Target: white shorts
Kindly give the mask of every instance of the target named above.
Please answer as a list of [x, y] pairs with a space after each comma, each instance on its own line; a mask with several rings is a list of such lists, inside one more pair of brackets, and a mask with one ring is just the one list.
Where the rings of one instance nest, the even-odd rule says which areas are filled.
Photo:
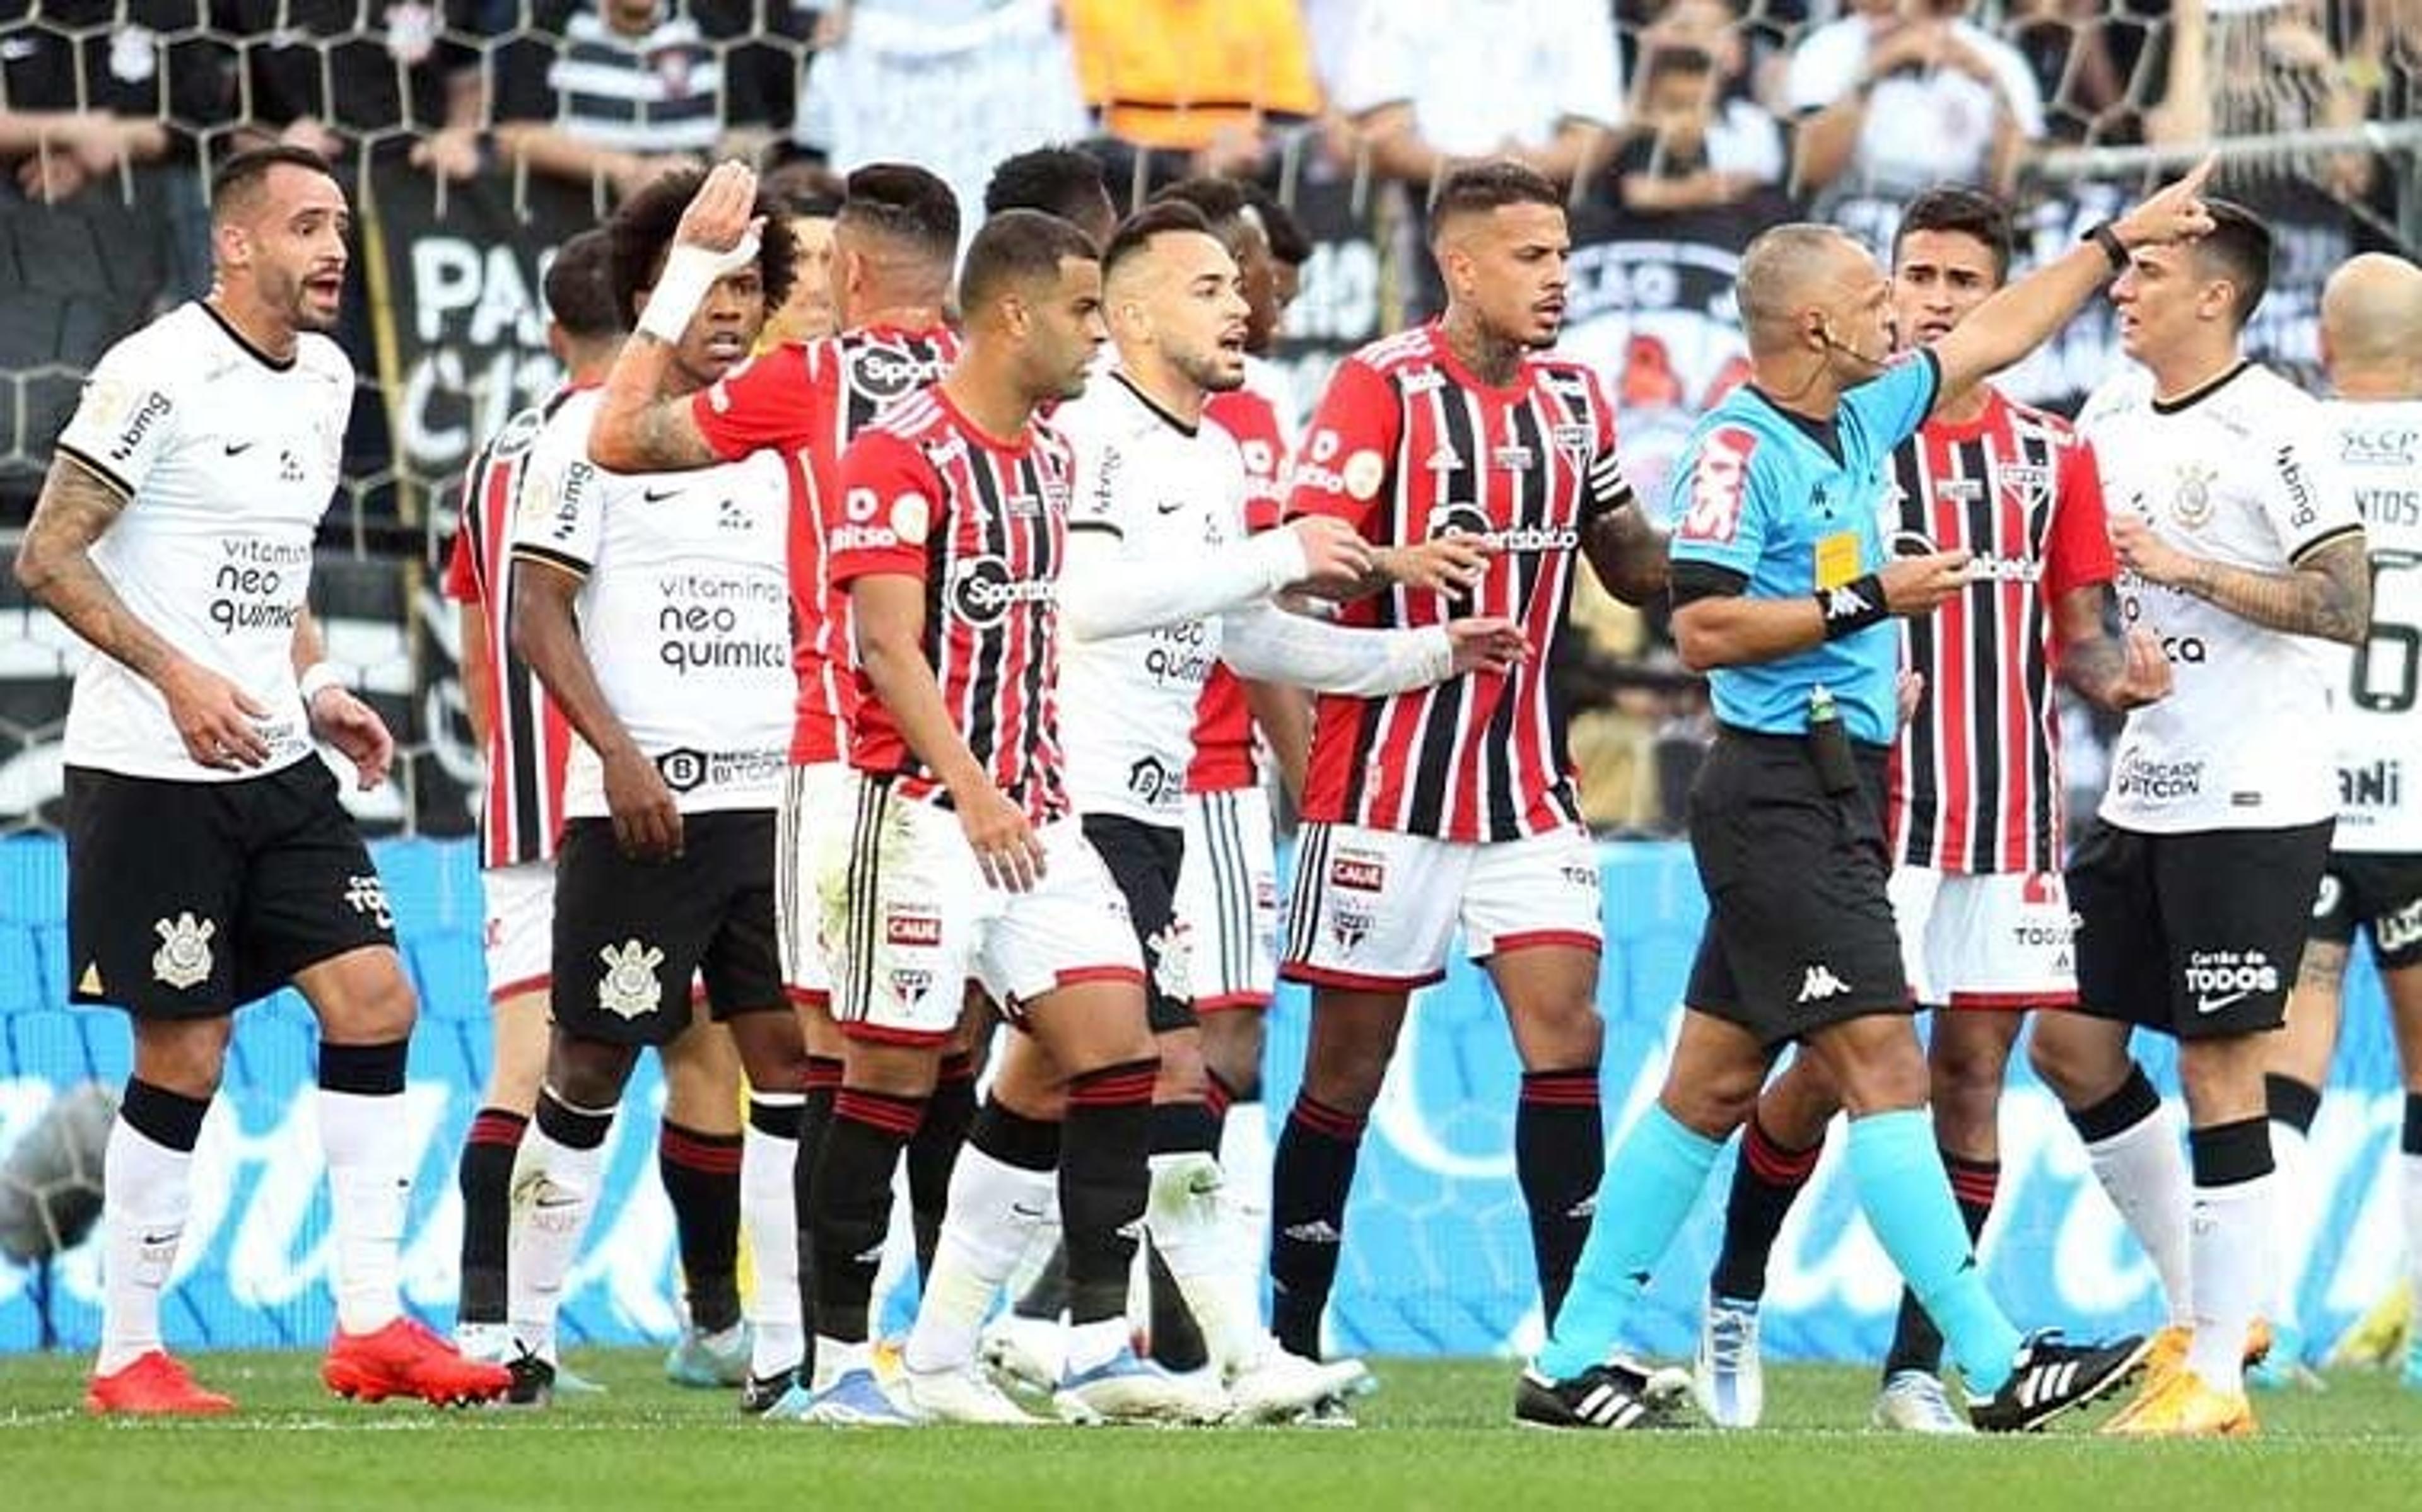
[[1178, 915], [1192, 944], [1193, 1005], [1198, 1013], [1266, 1007], [1275, 986], [1278, 897], [1272, 819], [1267, 791], [1255, 787], [1213, 793], [1189, 793], [1184, 803], [1184, 857], [1176, 896]]
[[833, 976], [832, 1014], [844, 1034], [856, 1038], [915, 1045], [939, 1045], [960, 1022], [964, 981], [974, 978], [1014, 1018], [1022, 1004], [1079, 982], [1115, 979], [1143, 985], [1140, 954], [1122, 895], [1073, 817], [1038, 830], [1046, 853], [1046, 872], [1030, 893], [1010, 893], [985, 882], [954, 813], [899, 794], [892, 785], [855, 774], [843, 824], [824, 826], [817, 844], [819, 890]]
[[1888, 888], [1902, 945], [1906, 974], [1917, 1003], [1926, 1006], [2005, 1010], [2074, 1005], [2078, 999], [2073, 921], [2065, 881], [2059, 872], [1967, 875], [1904, 865], [1893, 872]]
[[836, 833], [845, 839], [855, 790], [853, 771], [842, 761], [790, 766], [777, 815], [776, 853], [776, 922], [781, 972], [786, 992], [794, 1003], [820, 1008], [829, 1002], [831, 984], [822, 910], [817, 901], [817, 865], [822, 841]]
[[1566, 945], [1598, 951], [1602, 943], [1600, 880], [1596, 842], [1579, 826], [1519, 839], [1481, 843], [1455, 842], [1349, 825], [1306, 823], [1298, 846], [1282, 975], [1310, 984], [1373, 990], [1405, 990], [1440, 981], [1455, 927], [1461, 925], [1468, 954], [1476, 960], [1526, 946]]
[[551, 986], [554, 903], [556, 869], [552, 857], [481, 871], [484, 913], [483, 944], [489, 1000], [492, 1004], [527, 992], [545, 992]]

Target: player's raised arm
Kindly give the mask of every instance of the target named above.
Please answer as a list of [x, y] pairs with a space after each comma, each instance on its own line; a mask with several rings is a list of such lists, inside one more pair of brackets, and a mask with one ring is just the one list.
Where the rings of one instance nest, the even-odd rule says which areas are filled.
[[1940, 366], [1939, 394], [1953, 393], [2020, 360], [2059, 330], [2111, 277], [2126, 269], [2131, 252], [2137, 247], [2191, 239], [2210, 230], [2212, 221], [2201, 196], [2215, 163], [2208, 158], [2181, 179], [2166, 186], [2112, 222], [2095, 227], [2078, 245], [1998, 291], [1929, 348]]
[[716, 281], [758, 260], [760, 236], [772, 234], [758, 212], [755, 173], [743, 164], [729, 161], [710, 170], [682, 217], [672, 245], [640, 311], [632, 335], [622, 344], [607, 374], [589, 439], [589, 455], [598, 465], [618, 473], [660, 472], [703, 468], [724, 460], [697, 424], [691, 397], [664, 397], [663, 390], [683, 334]]

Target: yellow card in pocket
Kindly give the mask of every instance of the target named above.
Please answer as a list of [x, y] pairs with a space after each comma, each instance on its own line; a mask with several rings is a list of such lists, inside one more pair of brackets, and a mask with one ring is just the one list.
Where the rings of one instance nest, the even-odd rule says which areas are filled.
[[1816, 589], [1822, 591], [1846, 585], [1861, 576], [1861, 556], [1859, 540], [1855, 531], [1840, 531], [1820, 538], [1815, 547], [1815, 577]]

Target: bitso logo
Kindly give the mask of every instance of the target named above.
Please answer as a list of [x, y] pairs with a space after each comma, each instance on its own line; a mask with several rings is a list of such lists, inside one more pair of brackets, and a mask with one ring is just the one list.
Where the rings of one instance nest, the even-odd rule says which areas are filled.
[[213, 968], [213, 957], [210, 943], [215, 931], [214, 920], [197, 920], [189, 911], [172, 920], [162, 918], [153, 925], [163, 943], [151, 958], [154, 978], [172, 989], [182, 990], [206, 981]]
[[632, 938], [620, 947], [606, 945], [598, 953], [606, 970], [599, 982], [598, 1000], [601, 1010], [633, 1021], [656, 1010], [663, 995], [656, 971], [663, 961], [664, 952]]

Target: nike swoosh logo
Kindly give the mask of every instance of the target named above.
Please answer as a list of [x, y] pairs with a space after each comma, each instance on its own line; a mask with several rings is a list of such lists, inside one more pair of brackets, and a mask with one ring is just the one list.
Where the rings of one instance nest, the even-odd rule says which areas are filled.
[[1040, 1220], [1046, 1216], [1046, 1209], [1041, 1207], [1014, 1202], [1012, 1208], [1013, 1212], [1019, 1217], [1034, 1220]]
[[144, 1234], [139, 1236], [138, 1242], [142, 1247], [155, 1247], [176, 1241], [181, 1236], [178, 1231], [156, 1234]]
[[1185, 507], [1184, 501], [1172, 503], [1160, 503], [1156, 507], [1158, 513], [1162, 515], [1168, 515], [1175, 513]]
[[2210, 1015], [2224, 1010], [2251, 995], [2250, 990], [2241, 990], [2217, 997], [2199, 994], [2196, 1001], [2197, 1012], [2202, 1015]]
[[664, 491], [650, 489], [643, 491], [644, 500], [649, 503], [660, 503], [679, 496], [682, 491], [678, 489]]
[[241, 443], [232, 443], [225, 444], [224, 450], [226, 456], [232, 457], [250, 449], [254, 443], [248, 441]]

